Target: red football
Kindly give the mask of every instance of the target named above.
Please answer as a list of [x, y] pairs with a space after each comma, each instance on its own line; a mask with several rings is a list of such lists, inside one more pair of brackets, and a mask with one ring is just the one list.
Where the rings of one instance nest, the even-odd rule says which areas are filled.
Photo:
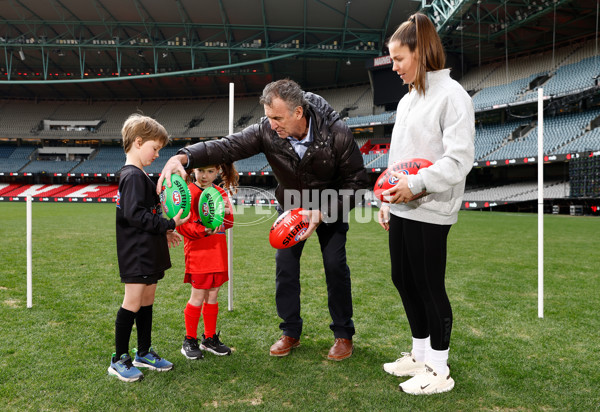
[[300, 236], [306, 232], [310, 222], [309, 217], [298, 213], [304, 209], [298, 208], [283, 212], [274, 223], [269, 234], [269, 239], [271, 246], [277, 249], [281, 249], [290, 247], [298, 243]]
[[[374, 186], [374, 193], [377, 198], [383, 202], [387, 202], [387, 200], [383, 198], [382, 193], [387, 190], [393, 187], [397, 184], [398, 178], [391, 174], [392, 172], [403, 173], [401, 174], [410, 175], [417, 174], [420, 169], [429, 167], [433, 164], [427, 159], [415, 158], [413, 159], [406, 159], [395, 163], [383, 172], [378, 178]], [[423, 192], [414, 196], [411, 200], [414, 200], [426, 194]]]

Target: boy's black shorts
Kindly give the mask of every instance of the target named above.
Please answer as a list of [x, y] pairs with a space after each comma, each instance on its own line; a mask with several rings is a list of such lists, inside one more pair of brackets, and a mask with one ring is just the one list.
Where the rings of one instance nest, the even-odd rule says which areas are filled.
[[159, 272], [154, 274], [137, 276], [131, 276], [127, 277], [121, 276], [121, 283], [127, 283], [148, 284], [146, 285], [156, 284], [159, 280], [163, 278], [165, 274], [163, 270], [163, 272]]

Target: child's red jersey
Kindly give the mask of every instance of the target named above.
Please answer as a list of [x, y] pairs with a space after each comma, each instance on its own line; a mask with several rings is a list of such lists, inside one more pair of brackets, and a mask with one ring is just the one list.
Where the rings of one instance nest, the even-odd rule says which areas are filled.
[[[190, 212], [191, 216], [188, 222], [177, 227], [177, 231], [184, 236], [185, 270], [186, 273], [195, 274], [228, 272], [227, 247], [225, 229], [232, 227], [234, 218], [232, 213], [226, 214], [223, 225], [213, 235], [206, 236], [206, 227], [202, 225], [198, 209], [198, 205], [203, 189], [192, 183], [189, 187], [192, 197]], [[221, 194], [230, 211], [232, 208], [225, 190], [219, 186], [213, 185]]]

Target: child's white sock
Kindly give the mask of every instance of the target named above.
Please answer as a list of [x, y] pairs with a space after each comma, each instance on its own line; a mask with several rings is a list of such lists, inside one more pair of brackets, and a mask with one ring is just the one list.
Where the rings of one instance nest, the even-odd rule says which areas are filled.
[[429, 353], [427, 364], [437, 373], [442, 376], [447, 376], [449, 372], [448, 363], [448, 359], [449, 349], [440, 351], [431, 349]]
[[430, 342], [430, 337], [425, 338], [421, 339], [415, 338], [413, 336], [412, 341], [413, 341], [412, 346], [412, 354], [416, 361], [421, 362], [425, 362], [427, 353], [431, 349]]

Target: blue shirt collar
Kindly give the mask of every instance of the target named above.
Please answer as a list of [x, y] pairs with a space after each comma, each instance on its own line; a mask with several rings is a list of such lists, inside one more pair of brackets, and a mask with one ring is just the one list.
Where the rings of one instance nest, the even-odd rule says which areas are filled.
[[305, 138], [301, 140], [299, 140], [291, 136], [288, 136], [287, 139], [292, 145], [294, 149], [301, 159], [303, 157], [307, 149], [313, 141], [312, 128], [312, 120], [309, 116], [308, 130], [307, 134]]

